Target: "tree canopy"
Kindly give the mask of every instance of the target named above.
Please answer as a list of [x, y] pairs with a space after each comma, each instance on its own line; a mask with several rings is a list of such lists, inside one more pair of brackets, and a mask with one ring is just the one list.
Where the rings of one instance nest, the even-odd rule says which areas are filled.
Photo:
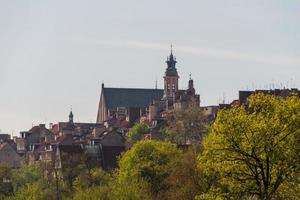
[[121, 158], [119, 164], [119, 169], [117, 179], [119, 183], [133, 182], [140, 181], [142, 186], [150, 191], [155, 196], [157, 196], [159, 192], [165, 189], [165, 179], [169, 176], [170, 170], [169, 170], [175, 163], [180, 153], [180, 152], [175, 145], [167, 142], [148, 140], [137, 142], [129, 151], [127, 151]]
[[168, 116], [167, 123], [166, 127], [162, 129], [163, 134], [165, 135], [166, 139], [174, 143], [179, 144], [198, 144], [201, 139], [208, 130], [207, 120], [201, 108], [197, 105], [195, 101], [191, 101], [186, 108], [182, 109], [176, 110]]
[[148, 125], [141, 123], [136, 123], [133, 127], [129, 129], [128, 136], [128, 141], [132, 144], [133, 144], [142, 139], [144, 135], [145, 134], [150, 132], [150, 129]]
[[300, 100], [295, 96], [288, 98], [277, 97], [269, 95], [257, 94], [250, 98], [245, 106], [238, 106], [220, 111], [210, 133], [204, 140], [204, 152], [198, 157], [199, 166], [208, 174], [217, 174], [219, 184], [211, 189], [212, 193], [219, 193], [220, 196], [226, 197], [239, 198], [253, 196], [262, 199], [282, 198], [285, 194], [285, 187], [298, 179], [298, 183], [294, 182], [293, 194], [299, 192], [299, 156], [300, 146], [299, 142], [300, 136]]

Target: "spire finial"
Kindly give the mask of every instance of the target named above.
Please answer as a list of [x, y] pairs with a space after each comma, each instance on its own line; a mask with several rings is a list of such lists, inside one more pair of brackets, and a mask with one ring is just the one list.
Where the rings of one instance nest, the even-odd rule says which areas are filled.
[[156, 77], [155, 88], [156, 90], [157, 88], [157, 79]]
[[173, 44], [171, 42], [171, 55], [173, 52]]
[[189, 77], [191, 81], [192, 79], [192, 73], [190, 71]]

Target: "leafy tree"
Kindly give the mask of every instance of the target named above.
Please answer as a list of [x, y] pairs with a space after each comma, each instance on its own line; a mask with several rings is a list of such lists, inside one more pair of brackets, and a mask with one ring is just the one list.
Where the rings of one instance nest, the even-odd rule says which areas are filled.
[[71, 199], [76, 200], [106, 200], [110, 199], [109, 197], [111, 193], [110, 188], [106, 185], [102, 185], [104, 186], [92, 186], [88, 188], [81, 190], [77, 190], [73, 198]]
[[51, 181], [51, 179], [47, 179], [47, 178], [44, 173], [45, 172], [42, 164], [40, 163], [35, 163], [33, 164], [25, 165], [25, 164], [21, 166], [22, 167], [15, 171], [14, 172], [12, 176], [12, 183], [14, 187], [14, 195], [9, 199], [16, 200], [21, 200], [25, 199], [34, 200], [46, 200], [55, 199], [55, 190]]
[[[59, 192], [60, 193], [56, 196], [62, 196], [69, 197], [73, 198], [74, 192], [74, 185], [75, 181], [80, 173], [83, 171], [87, 170], [87, 166], [85, 165], [83, 156], [79, 153], [67, 153], [62, 151], [60, 155], [60, 163], [56, 163], [58, 161], [54, 161], [54, 164], [52, 168], [55, 173], [56, 181], [58, 183], [54, 184], [59, 187], [57, 192]], [[56, 169], [56, 164], [58, 164], [62, 165], [60, 169]]]
[[95, 168], [91, 170], [85, 170], [79, 174], [75, 181], [73, 185], [78, 189], [79, 188], [87, 188], [91, 186], [95, 186], [108, 184], [111, 180], [111, 176], [103, 170], [100, 168]]
[[175, 165], [170, 168], [170, 175], [166, 178], [166, 182], [168, 185], [168, 189], [164, 195], [164, 199], [171, 200], [183, 199], [188, 200], [194, 200], [196, 195], [204, 192], [208, 189], [211, 182], [210, 177], [205, 176], [202, 171], [197, 168], [197, 156], [199, 152], [195, 147], [191, 147], [186, 150], [184, 150], [178, 158], [179, 162]]
[[43, 178], [43, 173], [42, 169], [40, 165], [36, 163], [37, 164], [32, 164], [26, 165], [28, 164], [23, 164], [18, 170], [13, 173], [12, 177], [12, 181], [15, 193], [27, 184], [31, 184]]
[[28, 184], [26, 184], [26, 185], [16, 192], [15, 196], [10, 199], [13, 200], [25, 200], [23, 199], [30, 200], [51, 200], [55, 199], [54, 192], [51, 187], [48, 187], [48, 185], [45, 181], [41, 180]]
[[[198, 196], [198, 199], [204, 199], [210, 197], [214, 194], [221, 198], [221, 197], [240, 199], [246, 197], [255, 197], [268, 200], [276, 197], [280, 197], [280, 192], [285, 186], [292, 185], [291, 181], [299, 180], [299, 176], [300, 126], [300, 100], [295, 96], [288, 98], [284, 98], [261, 94], [257, 94], [250, 97], [246, 106], [238, 106], [220, 111], [210, 133], [204, 140], [204, 150], [198, 159], [200, 167], [208, 174], [217, 174], [220, 185], [216, 185], [211, 189], [211, 193]], [[290, 188], [290, 192], [295, 194], [297, 188], [299, 192], [299, 182], [294, 182], [295, 187]], [[300, 197], [298, 192], [296, 200]]]
[[0, 199], [2, 199], [6, 196], [8, 196], [12, 194], [13, 193], [13, 189], [12, 185], [11, 180], [12, 173], [10, 168], [9, 167], [4, 165], [0, 165]]
[[113, 183], [111, 188], [112, 192], [109, 199], [114, 200], [142, 200], [140, 199], [146, 200], [150, 200], [152, 199], [151, 194], [149, 183], [141, 178], [137, 177], [133, 177], [125, 179], [121, 179], [117, 177], [116, 176], [116, 180]]
[[[160, 192], [166, 190], [167, 184], [166, 186], [165, 179], [170, 175], [170, 169], [176, 162], [180, 152], [175, 145], [168, 142], [155, 141], [149, 140], [145, 140], [137, 143], [128, 151], [124, 153], [119, 162], [119, 170], [117, 174], [117, 185], [127, 185], [130, 183], [129, 187], [133, 187], [131, 191], [135, 191], [137, 189], [143, 188], [144, 191], [150, 191], [154, 198], [159, 198]], [[139, 187], [138, 183], [141, 183], [140, 188]]]
[[165, 135], [166, 139], [177, 144], [188, 144], [186, 143], [198, 144], [201, 139], [208, 129], [207, 120], [201, 108], [197, 105], [196, 101], [191, 101], [187, 106], [187, 107], [183, 109], [175, 110], [172, 114], [168, 115], [166, 127], [160, 131]]
[[78, 200], [84, 199], [89, 200], [96, 200], [100, 199], [105, 200], [109, 198], [110, 190], [109, 184], [110, 184], [112, 180], [110, 175], [106, 173], [106, 172], [99, 168], [95, 168], [90, 171], [88, 170], [83, 171], [76, 179], [74, 184], [75, 186], [75, 194], [73, 199]]
[[137, 123], [129, 130], [128, 135], [128, 141], [132, 144], [133, 144], [142, 139], [144, 135], [145, 134], [150, 132], [150, 129], [148, 125], [141, 123]]

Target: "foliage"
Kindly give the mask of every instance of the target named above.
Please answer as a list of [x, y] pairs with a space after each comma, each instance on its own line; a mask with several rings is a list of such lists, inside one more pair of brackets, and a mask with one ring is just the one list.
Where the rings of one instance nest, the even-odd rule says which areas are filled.
[[84, 199], [91, 200], [96, 200], [101, 199], [105, 200], [109, 198], [110, 189], [108, 184], [112, 181], [111, 176], [99, 168], [95, 168], [95, 169], [83, 171], [76, 179], [74, 183], [75, 189], [75, 194], [73, 199], [78, 200]]
[[103, 186], [92, 186], [83, 190], [79, 190], [77, 191], [72, 199], [75, 200], [106, 200], [110, 199], [109, 197], [111, 192], [109, 187], [105, 185]]
[[148, 125], [141, 123], [137, 123], [129, 130], [128, 135], [128, 141], [132, 144], [133, 144], [142, 139], [144, 134], [149, 133], [150, 131], [150, 129]]
[[77, 177], [82, 171], [87, 170], [87, 168], [81, 155], [79, 154], [72, 154], [61, 152], [61, 156], [60, 154], [61, 160], [61, 168], [60, 170], [61, 176], [63, 179], [64, 189], [66, 190], [65, 192], [67, 196], [72, 196], [74, 192], [74, 184]]
[[54, 200], [55, 198], [54, 193], [55, 195], [55, 193], [52, 188], [53, 187], [48, 187], [48, 185], [45, 181], [41, 180], [28, 184], [27, 184], [19, 190], [16, 193], [14, 197], [10, 198], [12, 200], [25, 200], [23, 199], [30, 200]]
[[13, 192], [13, 188], [11, 182], [12, 171], [11, 170], [8, 166], [2, 165], [0, 165], [0, 199], [5, 198], [3, 197], [8, 196], [12, 194]]
[[32, 164], [26, 165], [28, 164], [23, 164], [14, 174], [13, 172], [12, 181], [14, 189], [15, 192], [19, 190], [27, 184], [31, 184], [37, 181], [42, 178], [43, 175], [41, 166], [38, 164]]
[[201, 170], [197, 169], [197, 156], [199, 152], [195, 147], [190, 147], [182, 152], [178, 158], [179, 162], [175, 165], [170, 168], [170, 175], [166, 179], [166, 183], [168, 184], [168, 188], [164, 196], [164, 199], [171, 200], [184, 199], [189, 200], [193, 200], [197, 194], [205, 192], [209, 187], [210, 181], [211, 183], [210, 177], [206, 177]]
[[27, 165], [25, 164], [21, 166], [22, 167], [15, 171], [14, 172], [12, 176], [12, 182], [14, 189], [14, 195], [9, 199], [16, 200], [21, 200], [25, 199], [34, 200], [46, 200], [55, 199], [54, 195], [55, 193], [54, 188], [52, 184], [44, 175], [44, 169], [41, 164], [42, 163], [33, 163], [35, 164], [31, 164]]
[[147, 200], [151, 200], [152, 198], [149, 184], [144, 180], [141, 178], [137, 177], [133, 177], [125, 179], [121, 179], [117, 177], [116, 176], [116, 180], [113, 183], [111, 189], [112, 189], [112, 193], [110, 195], [110, 199], [113, 200], [142, 200], [140, 199]]
[[166, 139], [177, 144], [188, 144], [186, 143], [198, 144], [201, 139], [208, 129], [207, 120], [203, 112], [200, 108], [195, 101], [191, 101], [185, 109], [180, 109], [175, 111], [170, 115], [168, 117], [167, 122], [167, 126], [160, 131], [165, 134]]
[[91, 186], [95, 186], [108, 184], [111, 180], [111, 176], [103, 170], [100, 168], [95, 168], [91, 170], [85, 170], [79, 174], [77, 178], [75, 180], [73, 185], [74, 185], [76, 189], [85, 189]]
[[147, 191], [147, 190], [151, 192], [152, 196], [157, 197], [161, 191], [165, 190], [167, 185], [166, 186], [165, 179], [170, 175], [170, 168], [175, 165], [180, 152], [175, 145], [168, 142], [155, 141], [149, 140], [145, 140], [137, 143], [128, 151], [124, 153], [119, 162], [119, 170], [117, 176], [117, 185], [123, 185], [123, 187], [129, 183], [134, 188], [131, 190], [139, 189], [139, 185], [135, 184], [141, 183], [141, 188]]
[[[204, 170], [206, 174], [217, 174], [220, 185], [215, 185], [212, 189], [220, 192], [219, 198], [226, 193], [226, 198], [231, 198], [240, 199], [244, 197], [257, 197], [261, 199], [271, 199], [279, 195], [281, 190], [295, 180], [299, 180], [299, 152], [300, 148], [299, 144], [300, 134], [300, 100], [295, 96], [288, 98], [275, 97], [270, 95], [258, 94], [251, 97], [246, 106], [238, 106], [220, 111], [209, 135], [205, 138], [204, 145], [204, 150], [198, 159], [200, 168]], [[299, 188], [299, 181], [295, 188], [289, 188], [292, 190]], [[292, 181], [291, 176], [295, 178]]]

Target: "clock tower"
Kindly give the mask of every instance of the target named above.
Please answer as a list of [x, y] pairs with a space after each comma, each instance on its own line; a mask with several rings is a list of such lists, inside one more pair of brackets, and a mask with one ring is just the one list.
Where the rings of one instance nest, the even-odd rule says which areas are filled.
[[167, 68], [165, 72], [164, 81], [164, 98], [167, 100], [168, 106], [169, 107], [173, 106], [174, 101], [175, 97], [175, 94], [178, 90], [178, 82], [179, 78], [178, 73], [176, 67], [176, 63], [177, 63], [176, 59], [173, 54], [172, 49], [172, 45], [170, 55], [167, 59], [166, 64], [167, 62]]

